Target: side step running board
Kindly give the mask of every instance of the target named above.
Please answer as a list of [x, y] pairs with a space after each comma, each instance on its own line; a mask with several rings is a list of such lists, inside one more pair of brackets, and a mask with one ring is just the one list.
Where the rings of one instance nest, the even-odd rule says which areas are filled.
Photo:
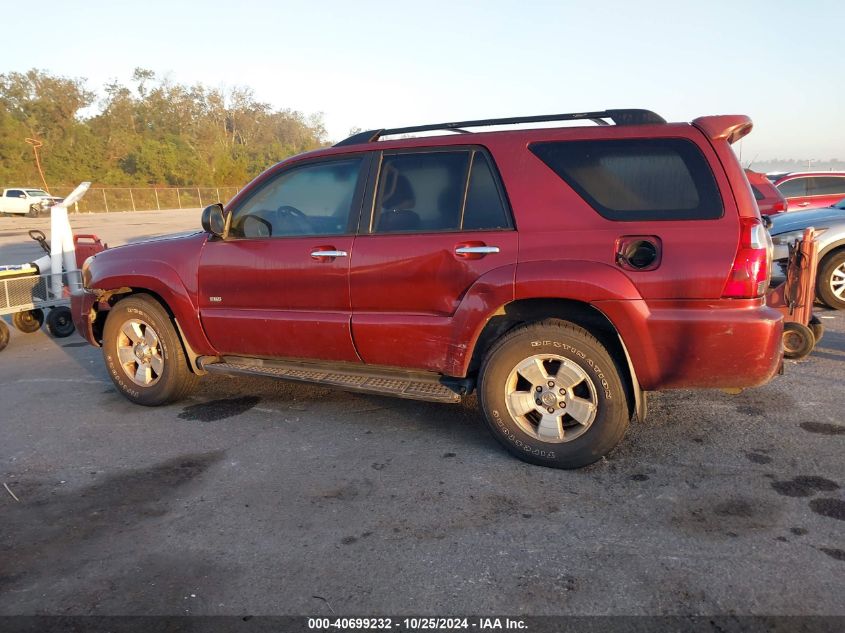
[[447, 378], [435, 373], [413, 372], [395, 369], [360, 366], [344, 363], [321, 364], [298, 361], [285, 361], [226, 356], [222, 358], [210, 357], [199, 357], [198, 364], [202, 369], [211, 373], [256, 375], [325, 385], [351, 391], [362, 392], [426, 401], [456, 403], [469, 391], [471, 383], [464, 379]]

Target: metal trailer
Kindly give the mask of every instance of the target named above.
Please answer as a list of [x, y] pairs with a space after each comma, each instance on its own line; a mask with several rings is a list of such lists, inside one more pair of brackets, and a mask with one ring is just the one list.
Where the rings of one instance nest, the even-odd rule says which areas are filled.
[[12, 321], [16, 328], [25, 333], [36, 332], [46, 320], [48, 330], [54, 337], [66, 337], [73, 333], [74, 328], [70, 305], [71, 292], [82, 286], [80, 266], [86, 257], [106, 248], [94, 235], [74, 236], [68, 220], [67, 207], [78, 201], [90, 187], [90, 182], [83, 182], [61, 203], [51, 207], [51, 220], [52, 244], [48, 243], [43, 231], [29, 230], [29, 236], [40, 244], [46, 255], [35, 262], [13, 266], [0, 266], [0, 351], [7, 346], [9, 339], [9, 327], [1, 317], [12, 314]]
[[[81, 274], [78, 270], [56, 274], [36, 274], [10, 268], [0, 270], [0, 316], [12, 315], [12, 321], [16, 328], [26, 334], [36, 332], [46, 320], [47, 329], [53, 336], [59, 338], [66, 337], [75, 332], [70, 307], [70, 292], [76, 287], [81, 286]], [[6, 323], [0, 319], [0, 351], [7, 346], [9, 339], [9, 329]], [[61, 288], [60, 292], [55, 293], [56, 281]]]

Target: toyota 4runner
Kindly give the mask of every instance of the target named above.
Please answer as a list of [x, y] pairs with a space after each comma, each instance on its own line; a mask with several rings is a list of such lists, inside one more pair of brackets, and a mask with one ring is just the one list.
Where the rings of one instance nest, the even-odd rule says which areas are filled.
[[[251, 374], [315, 382], [343, 389], [452, 403], [476, 389], [487, 426], [504, 447], [527, 462], [572, 469], [600, 459], [620, 441], [630, 419], [645, 416], [645, 391], [679, 388], [744, 388], [768, 382], [781, 366], [781, 315], [764, 304], [771, 266], [771, 244], [746, 178], [730, 146], [753, 127], [747, 116], [705, 116], [688, 123], [669, 123], [646, 109], [608, 111], [451, 123], [361, 132], [331, 147], [289, 158], [258, 176], [227, 204], [204, 209], [200, 233], [113, 248], [88, 259], [83, 268], [84, 289], [72, 297], [77, 328], [90, 343], [101, 346], [108, 371], [119, 392], [140, 405], [160, 405], [182, 398], [204, 373]], [[471, 132], [485, 126], [549, 121], [577, 122], [564, 127]], [[454, 134], [394, 138], [433, 129]]]

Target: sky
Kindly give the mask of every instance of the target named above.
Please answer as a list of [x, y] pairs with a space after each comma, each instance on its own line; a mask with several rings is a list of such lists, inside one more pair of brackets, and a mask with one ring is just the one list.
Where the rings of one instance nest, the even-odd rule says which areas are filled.
[[561, 1], [339, 1], [173, 0], [56, 2], [2, 2], [5, 28], [0, 53], [0, 73], [38, 68], [62, 76], [86, 78], [91, 89], [115, 79], [128, 83], [135, 67], [144, 67], [175, 81], [224, 88], [249, 86], [258, 98], [280, 108], [322, 113], [331, 139], [343, 139], [352, 128], [376, 128], [468, 119], [633, 107], [652, 109], [671, 121], [687, 121], [704, 114], [746, 113], [755, 121], [754, 131], [743, 141], [742, 162], [778, 158], [845, 159], [845, 3], [841, 0], [766, 1], [712, 0], [661, 2], [646, 0]]

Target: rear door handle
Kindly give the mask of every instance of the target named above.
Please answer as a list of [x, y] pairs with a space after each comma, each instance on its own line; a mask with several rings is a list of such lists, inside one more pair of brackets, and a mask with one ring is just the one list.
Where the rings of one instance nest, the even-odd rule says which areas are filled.
[[455, 253], [459, 255], [484, 255], [497, 253], [501, 252], [498, 246], [484, 246], [460, 246], [455, 248]]
[[797, 206], [804, 207], [809, 206], [810, 204], [810, 202], [802, 202]]
[[317, 259], [325, 259], [341, 257], [347, 257], [348, 255], [347, 251], [335, 250], [330, 250], [328, 249], [324, 250], [318, 249], [311, 252], [311, 257]]

